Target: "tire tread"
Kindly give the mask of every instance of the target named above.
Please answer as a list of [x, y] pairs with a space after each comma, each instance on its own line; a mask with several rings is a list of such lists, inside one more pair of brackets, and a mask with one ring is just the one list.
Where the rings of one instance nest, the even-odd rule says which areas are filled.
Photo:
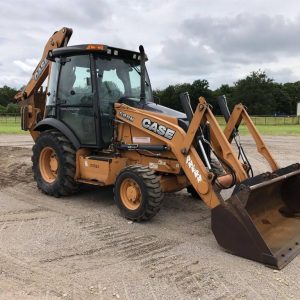
[[[142, 179], [147, 191], [147, 200], [148, 204], [143, 212], [136, 218], [128, 217], [125, 213], [125, 217], [137, 222], [146, 221], [154, 217], [159, 211], [163, 202], [164, 194], [162, 191], [160, 184], [160, 177], [155, 174], [154, 171], [145, 166], [140, 165], [136, 164], [137, 165], [131, 165], [127, 167], [122, 171], [120, 172], [119, 176], [124, 173], [129, 171], [142, 178]], [[117, 202], [115, 188], [114, 186], [114, 191], [115, 199]]]

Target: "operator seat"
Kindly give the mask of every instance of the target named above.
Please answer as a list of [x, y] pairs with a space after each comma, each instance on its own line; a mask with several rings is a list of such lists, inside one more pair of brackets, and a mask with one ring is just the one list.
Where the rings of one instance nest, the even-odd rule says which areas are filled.
[[62, 76], [60, 84], [60, 96], [59, 96], [61, 101], [66, 101], [66, 104], [72, 104], [70, 100], [71, 95], [71, 91], [73, 87], [76, 80], [76, 77], [75, 72], [76, 68], [70, 64], [65, 64], [63, 70], [63, 75], [65, 76]]
[[113, 136], [113, 128], [112, 121], [114, 117], [114, 104], [118, 101], [122, 94], [116, 83], [109, 81], [104, 81], [99, 84], [100, 88], [99, 94], [101, 111], [100, 109], [101, 119], [102, 137], [104, 144], [104, 149], [111, 143]]
[[111, 81], [103, 81], [100, 86], [100, 99], [102, 110], [103, 111], [110, 113], [111, 107], [113, 107], [113, 104], [117, 102], [122, 95], [122, 93], [118, 87], [117, 84]]

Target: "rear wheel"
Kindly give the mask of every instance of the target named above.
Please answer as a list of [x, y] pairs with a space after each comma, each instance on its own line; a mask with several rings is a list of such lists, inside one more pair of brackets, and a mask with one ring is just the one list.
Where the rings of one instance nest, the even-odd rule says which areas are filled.
[[160, 181], [159, 176], [155, 175], [154, 171], [146, 167], [138, 165], [130, 166], [123, 170], [117, 177], [114, 189], [114, 196], [116, 203], [122, 214], [124, 216], [128, 219], [135, 221], [143, 221], [148, 220], [155, 216], [160, 209], [163, 199], [163, 193], [160, 186]]
[[43, 178], [47, 183], [51, 183], [55, 181], [57, 177], [58, 165], [59, 164], [58, 159], [56, 153], [54, 149], [50, 147], [44, 147], [40, 153], [39, 162], [39, 166], [41, 175]]
[[72, 145], [66, 137], [56, 130], [51, 130], [41, 133], [33, 147], [33, 153], [32, 157], [34, 177], [37, 183], [38, 188], [44, 192], [44, 193], [58, 197], [72, 194], [77, 191], [77, 185], [74, 179], [76, 170], [76, 152]]

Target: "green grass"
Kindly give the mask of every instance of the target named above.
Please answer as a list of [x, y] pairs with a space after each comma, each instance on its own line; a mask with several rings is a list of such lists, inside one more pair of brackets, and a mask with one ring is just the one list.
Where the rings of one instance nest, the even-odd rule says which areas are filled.
[[20, 116], [16, 116], [0, 115], [0, 134], [24, 134], [29, 133], [22, 130], [21, 129], [21, 118]]
[[[300, 124], [300, 117], [293, 116], [289, 117], [282, 117], [264, 116], [251, 116], [251, 118], [256, 125], [261, 125], [270, 126], [277, 125], [275, 126], [292, 125], [296, 125]], [[225, 124], [225, 122], [224, 117], [220, 116], [216, 116], [217, 119], [220, 124]]]
[[0, 123], [0, 134], [27, 134], [27, 132], [22, 130], [21, 129], [20, 123]]
[[[256, 127], [261, 134], [264, 135], [272, 135], [276, 136], [276, 135], [280, 136], [289, 135], [299, 135], [300, 137], [300, 125], [256, 125]], [[246, 126], [243, 125], [239, 127], [239, 132], [243, 135], [249, 135], [249, 133], [246, 127]]]
[[[259, 132], [263, 135], [300, 135], [300, 125], [290, 125], [289, 121], [296, 122], [295, 118], [285, 118], [285, 121], [284, 118], [277, 118], [276, 124], [280, 124], [282, 121], [281, 125], [260, 125], [261, 123], [274, 124], [273, 117], [266, 117], [252, 117], [252, 119], [256, 118], [257, 128]], [[20, 129], [20, 124], [21, 122], [20, 117], [0, 117], [0, 134], [24, 134], [28, 133]], [[247, 135], [249, 134], [245, 125], [241, 125], [239, 129], [241, 135]], [[224, 118], [218, 116], [217, 118], [223, 129], [225, 125]], [[285, 122], [286, 125], [282, 124]]]

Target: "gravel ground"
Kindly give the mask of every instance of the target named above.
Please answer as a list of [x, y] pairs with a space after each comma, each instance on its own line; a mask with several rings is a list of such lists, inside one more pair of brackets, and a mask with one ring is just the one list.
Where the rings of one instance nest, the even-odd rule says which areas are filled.
[[[32, 177], [30, 156], [31, 138], [25, 135], [17, 136], [0, 135], [0, 299], [174, 299], [300, 299], [300, 256], [296, 258], [285, 268], [278, 272], [257, 263], [225, 253], [217, 244], [210, 230], [210, 212], [203, 203], [192, 198], [184, 191], [167, 195], [161, 211], [152, 221], [144, 223], [133, 223], [123, 219], [113, 201], [112, 189], [84, 187], [76, 196], [57, 199], [44, 195], [38, 191]], [[298, 151], [300, 144], [300, 137], [266, 137], [266, 141], [281, 166], [300, 161]], [[243, 138], [244, 144], [257, 174], [267, 169], [261, 157], [257, 154], [249, 138]]]

